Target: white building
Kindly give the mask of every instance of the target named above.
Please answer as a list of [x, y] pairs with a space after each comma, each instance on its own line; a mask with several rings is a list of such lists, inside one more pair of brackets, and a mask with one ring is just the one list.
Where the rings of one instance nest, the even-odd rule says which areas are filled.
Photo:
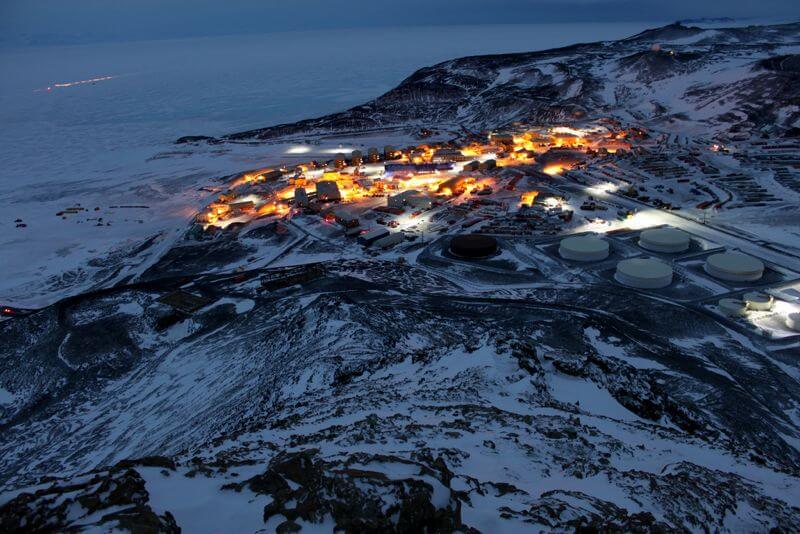
[[743, 300], [747, 303], [748, 309], [756, 311], [768, 311], [772, 309], [774, 303], [774, 299], [771, 295], [761, 292], [748, 292], [743, 295]]

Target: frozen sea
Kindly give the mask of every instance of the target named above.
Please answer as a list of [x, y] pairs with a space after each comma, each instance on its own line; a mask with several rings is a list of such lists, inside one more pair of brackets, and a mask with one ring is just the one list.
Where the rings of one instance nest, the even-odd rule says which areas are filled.
[[[627, 37], [660, 23], [623, 23], [615, 24], [583, 24], [501, 25], [333, 30], [174, 40], [0, 49], [0, 246], [4, 276], [0, 281], [0, 302], [36, 306], [104, 281], [86, 263], [115, 250], [118, 255], [151, 235], [184, 229], [195, 208], [206, 200], [196, 188], [211, 177], [269, 164], [269, 153], [256, 148], [163, 158], [153, 156], [176, 150], [172, 142], [180, 136], [195, 134], [217, 135], [302, 119], [342, 110], [384, 93], [420, 67], [459, 56], [544, 49], [569, 44]], [[76, 203], [99, 208], [104, 225], [62, 219], [54, 214]], [[109, 208], [121, 204], [147, 204], [151, 209], [144, 215]], [[18, 218], [28, 227], [16, 228]]]

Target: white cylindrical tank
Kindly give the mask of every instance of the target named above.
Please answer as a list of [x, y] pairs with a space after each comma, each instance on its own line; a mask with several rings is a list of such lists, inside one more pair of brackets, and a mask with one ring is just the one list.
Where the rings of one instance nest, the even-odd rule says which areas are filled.
[[688, 250], [690, 243], [690, 237], [687, 233], [677, 229], [671, 228], [656, 228], [643, 231], [640, 235], [639, 244], [642, 248], [652, 251], [664, 253], [678, 253]]
[[745, 316], [747, 312], [747, 304], [745, 301], [731, 298], [724, 298], [719, 300], [718, 305], [721, 312], [726, 315], [732, 317], [736, 317]]
[[719, 279], [729, 281], [753, 281], [758, 280], [762, 277], [764, 269], [764, 264], [759, 260], [751, 256], [738, 252], [726, 252], [712, 255], [708, 258], [705, 264], [705, 271], [712, 276]]
[[794, 312], [789, 314], [788, 314], [785, 321], [788, 328], [794, 331], [800, 332], [800, 312]]
[[774, 299], [771, 295], [761, 292], [749, 292], [744, 294], [743, 299], [747, 303], [748, 309], [756, 311], [768, 311], [772, 309], [774, 303]]
[[607, 241], [601, 238], [593, 236], [573, 236], [561, 240], [559, 248], [560, 257], [570, 260], [588, 262], [599, 261], [605, 259], [609, 256], [609, 245]]
[[625, 260], [619, 262], [616, 269], [615, 278], [618, 282], [631, 287], [646, 289], [662, 288], [667, 286], [672, 282], [673, 272], [672, 268], [665, 263], [657, 260], [645, 258], [633, 258]]

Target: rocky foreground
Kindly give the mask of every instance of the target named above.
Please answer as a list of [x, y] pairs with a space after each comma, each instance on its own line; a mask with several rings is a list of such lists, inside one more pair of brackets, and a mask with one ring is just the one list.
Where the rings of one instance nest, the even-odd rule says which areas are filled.
[[415, 266], [377, 261], [326, 262], [324, 276], [303, 286], [262, 293], [256, 277], [199, 277], [190, 288], [214, 301], [189, 318], [170, 322], [170, 309], [156, 300], [160, 293], [187, 280], [155, 281], [64, 302], [24, 319], [2, 323], [2, 386], [16, 395], [14, 405], [3, 405], [0, 475], [7, 489], [0, 512], [3, 532], [122, 528], [134, 531], [218, 531], [237, 525], [241, 531], [382, 531], [415, 532], [568, 530], [793, 530], [800, 522], [796, 411], [800, 397], [796, 361], [779, 361], [704, 316], [653, 299], [590, 286], [488, 291], [461, 290], [456, 282]]

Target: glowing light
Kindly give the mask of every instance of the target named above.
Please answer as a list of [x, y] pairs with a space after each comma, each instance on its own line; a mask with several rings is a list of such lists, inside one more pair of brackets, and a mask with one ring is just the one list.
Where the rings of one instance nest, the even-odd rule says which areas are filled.
[[568, 127], [560, 126], [552, 128], [552, 134], [563, 134], [570, 135], [578, 137], [583, 137], [587, 134], [585, 131]]
[[293, 146], [289, 148], [286, 152], [288, 154], [303, 154], [307, 153], [311, 151], [311, 147], [303, 145], [299, 145], [297, 146]]
[[632, 229], [641, 229], [664, 225], [668, 220], [664, 213], [658, 210], [652, 209], [648, 209], [634, 213], [627, 221], [626, 226]]
[[537, 197], [539, 193], [538, 191], [529, 191], [521, 194], [521, 204], [531, 206], [534, 204]]
[[564, 171], [564, 166], [559, 164], [547, 165], [543, 170], [544, 173], [552, 176], [560, 174]]

